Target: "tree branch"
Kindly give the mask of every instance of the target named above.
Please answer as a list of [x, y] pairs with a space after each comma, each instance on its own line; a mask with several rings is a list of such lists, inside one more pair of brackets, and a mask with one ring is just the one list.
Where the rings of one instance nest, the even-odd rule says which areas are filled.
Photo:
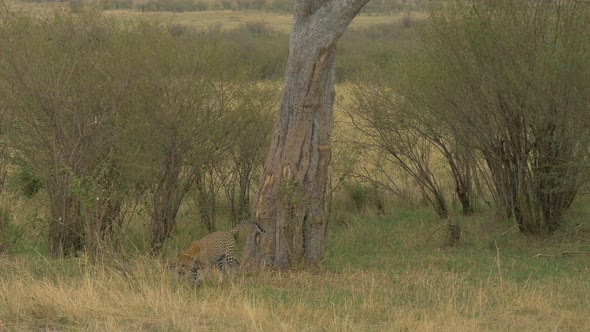
[[312, 21], [308, 24], [307, 34], [311, 39], [316, 41], [320, 40], [321, 48], [329, 48], [332, 44], [336, 42], [364, 6], [369, 0], [301, 0], [296, 2], [295, 7], [296, 11], [294, 24], [298, 24], [308, 18]]
[[331, 31], [327, 35], [332, 37], [335, 42], [344, 32], [351, 22], [358, 14], [363, 7], [370, 0], [331, 0], [323, 6], [318, 9], [314, 14], [314, 24], [321, 24], [323, 20], [325, 23], [325, 31]]

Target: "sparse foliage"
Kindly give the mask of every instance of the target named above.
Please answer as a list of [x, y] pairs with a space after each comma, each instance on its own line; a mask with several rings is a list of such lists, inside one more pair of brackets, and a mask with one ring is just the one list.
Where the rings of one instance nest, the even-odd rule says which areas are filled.
[[420, 47], [410, 55], [410, 60], [404, 63], [408, 85], [400, 85], [405, 99], [425, 110], [466, 149], [477, 152], [485, 163], [498, 208], [514, 219], [522, 233], [551, 233], [559, 227], [562, 215], [574, 198], [587, 173], [588, 111], [590, 68], [590, 4], [580, 1], [457, 1], [448, 1], [442, 10], [434, 12], [431, 23], [424, 29]]
[[99, 211], [103, 191], [109, 187], [110, 177], [105, 176], [109, 171], [113, 154], [111, 137], [114, 133], [113, 115], [125, 104], [123, 100], [124, 82], [119, 81], [120, 85], [103, 83], [115, 79], [114, 75], [118, 70], [115, 51], [111, 46], [115, 37], [113, 30], [96, 12], [89, 11], [75, 17], [64, 13], [54, 13], [53, 17], [38, 22], [25, 16], [15, 16], [1, 41], [4, 54], [0, 62], [0, 70], [4, 78], [3, 85], [11, 85], [10, 93], [5, 95], [5, 105], [13, 111], [15, 124], [12, 145], [15, 149], [16, 157], [31, 168], [32, 172], [43, 180], [49, 195], [51, 210], [49, 225], [49, 249], [55, 255], [72, 254], [85, 247], [85, 241], [105, 235], [91, 231], [97, 227], [104, 230], [106, 226], [95, 226], [106, 221]]
[[[112, 244], [117, 231], [122, 227], [122, 213], [133, 200], [148, 209], [151, 221], [151, 250], [158, 253], [175, 228], [177, 214], [186, 196], [210, 166], [225, 173], [224, 177], [230, 178], [230, 152], [234, 152], [234, 140], [244, 144], [253, 139], [241, 137], [255, 127], [254, 144], [263, 144], [269, 132], [251, 119], [251, 109], [257, 107], [264, 112], [275, 100], [274, 89], [251, 83], [258, 64], [243, 64], [236, 60], [229, 44], [220, 43], [216, 32], [173, 37], [164, 26], [144, 22], [122, 26], [104, 17], [95, 9], [85, 8], [78, 15], [67, 11], [53, 13], [40, 21], [24, 15], [14, 15], [11, 22], [6, 22], [0, 43], [5, 52], [0, 60], [3, 107], [12, 111], [15, 125], [10, 137], [16, 161], [40, 179], [48, 193], [52, 212], [48, 221], [50, 252], [55, 255], [70, 255], [85, 249], [97, 253], [101, 247]], [[241, 183], [240, 200], [246, 202], [255, 166], [251, 164]], [[212, 208], [223, 184], [212, 178], [217, 189], [208, 193], [213, 201], [206, 201], [202, 210]], [[7, 135], [2, 132], [1, 141], [4, 150]], [[247, 149], [260, 149], [244, 146], [241, 153], [248, 154]]]
[[[410, 113], [400, 108], [393, 95], [385, 85], [377, 89], [370, 84], [366, 86], [358, 85], [352, 102], [350, 115], [357, 130], [361, 131], [367, 139], [353, 143], [361, 145], [365, 151], [373, 151], [373, 158], [368, 159], [377, 171], [385, 172], [388, 166], [395, 165], [411, 176], [419, 187], [424, 197], [442, 219], [446, 219], [449, 215], [448, 205], [443, 192], [443, 188], [440, 182], [441, 175], [436, 175], [434, 170], [436, 163], [434, 152], [436, 147], [431, 138], [425, 131], [429, 130], [416, 114]], [[395, 182], [388, 185], [396, 187]], [[393, 178], [388, 178], [391, 182]]]

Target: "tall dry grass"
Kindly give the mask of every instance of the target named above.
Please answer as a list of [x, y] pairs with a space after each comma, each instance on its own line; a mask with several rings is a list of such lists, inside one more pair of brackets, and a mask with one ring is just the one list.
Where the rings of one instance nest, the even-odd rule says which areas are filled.
[[[332, 263], [322, 270], [268, 271], [258, 274], [243, 274], [237, 271], [225, 284], [215, 277], [200, 288], [194, 289], [153, 258], [141, 257], [126, 260], [110, 259], [92, 264], [84, 258], [65, 260], [49, 260], [43, 257], [0, 257], [0, 330], [203, 331], [522, 331], [585, 331], [590, 324], [590, 287], [587, 270], [580, 270], [579, 266], [589, 266], [583, 260], [575, 262], [578, 271], [557, 266], [526, 256], [531, 265], [514, 257], [510, 249], [484, 249], [471, 258], [462, 250], [439, 247], [421, 249], [411, 240], [392, 241], [389, 245], [375, 243], [373, 250], [364, 246], [363, 232], [355, 232], [355, 224], [352, 230], [341, 230], [334, 235], [331, 249], [339, 249], [342, 244], [356, 249], [358, 256], [348, 251], [330, 252]], [[346, 245], [333, 241], [338, 239], [350, 239]], [[532, 270], [532, 263], [542, 267], [541, 272]], [[367, 257], [374, 257], [376, 265], [366, 262]], [[557, 265], [569, 262], [556, 260]]]

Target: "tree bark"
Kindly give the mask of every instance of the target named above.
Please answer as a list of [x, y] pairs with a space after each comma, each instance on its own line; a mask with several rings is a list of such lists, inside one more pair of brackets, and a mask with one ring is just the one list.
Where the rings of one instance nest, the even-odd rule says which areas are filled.
[[335, 62], [335, 43], [368, 0], [296, 0], [285, 84], [279, 116], [274, 126], [271, 144], [254, 204], [253, 218], [257, 220], [267, 232], [262, 234], [250, 233], [246, 244], [243, 267], [250, 269], [258, 269], [268, 266], [287, 268], [298, 259], [305, 258], [306, 263], [315, 264], [323, 261], [328, 222], [324, 217], [325, 188], [331, 153], [331, 135], [333, 118]]

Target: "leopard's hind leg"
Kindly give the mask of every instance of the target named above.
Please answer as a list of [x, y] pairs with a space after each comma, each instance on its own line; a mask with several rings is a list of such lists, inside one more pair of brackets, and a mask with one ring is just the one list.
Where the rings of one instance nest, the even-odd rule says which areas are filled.
[[231, 271], [238, 266], [239, 266], [239, 261], [233, 256], [224, 255], [216, 261], [216, 265], [221, 272], [222, 272], [222, 277], [224, 281], [228, 275], [229, 277]]

